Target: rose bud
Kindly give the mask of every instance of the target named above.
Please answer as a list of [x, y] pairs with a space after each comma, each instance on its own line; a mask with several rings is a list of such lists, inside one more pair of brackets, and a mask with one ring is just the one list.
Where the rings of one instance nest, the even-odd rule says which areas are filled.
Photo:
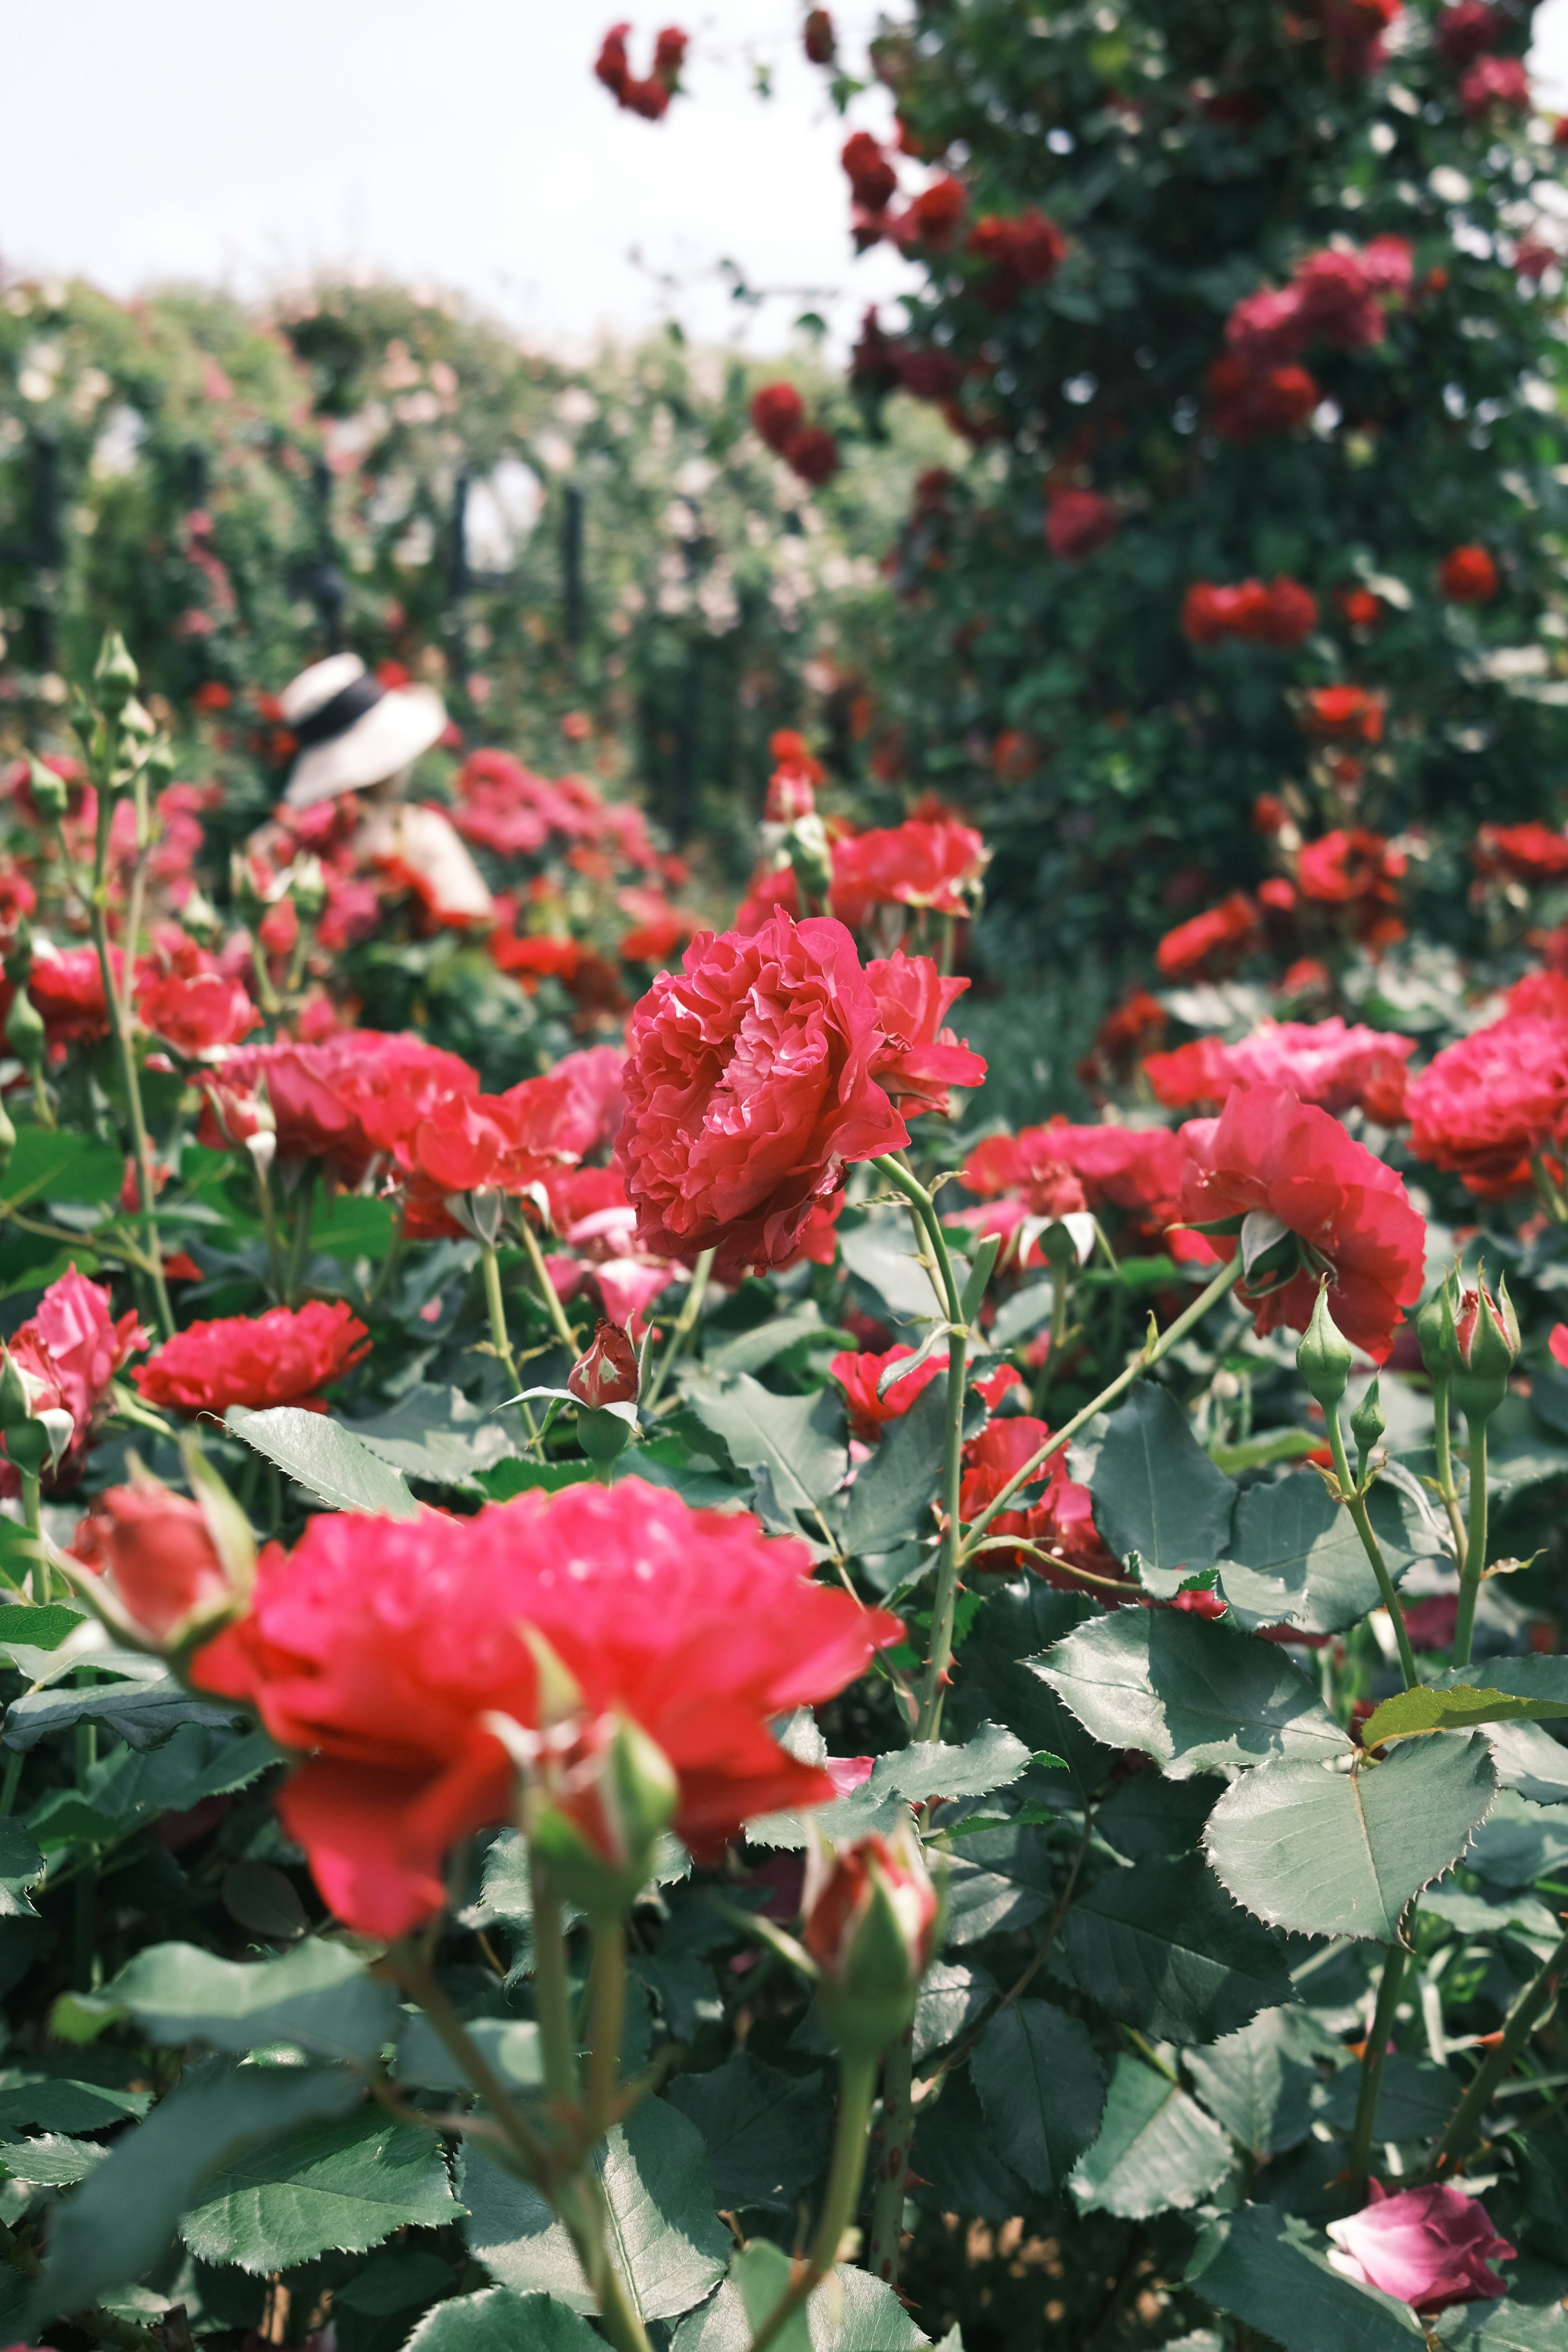
[[235, 1595], [201, 1506], [151, 1480], [108, 1490], [77, 1528], [71, 1558], [100, 1578], [138, 1632], [161, 1646], [171, 1643], [198, 1612], [205, 1622]]
[[567, 1384], [570, 1393], [578, 1400], [577, 1435], [598, 1476], [607, 1484], [613, 1465], [636, 1428], [636, 1409], [640, 1385], [637, 1360], [627, 1333], [605, 1318], [599, 1319], [592, 1346], [572, 1369]]
[[1297, 1366], [1310, 1394], [1328, 1412], [1335, 1411], [1346, 1390], [1352, 1360], [1351, 1348], [1337, 1328], [1328, 1308], [1326, 1283], [1319, 1291], [1308, 1328], [1297, 1349]]
[[818, 2000], [827, 2032], [844, 2056], [874, 2057], [906, 2030], [913, 2017], [919, 1986], [934, 1950], [941, 1903], [912, 1828], [903, 1827], [888, 1839], [873, 1833], [837, 1853], [812, 1823], [802, 1905], [804, 1946], [820, 1971]]
[[500, 1713], [486, 1714], [482, 1726], [505, 1747], [519, 1769], [521, 1786], [519, 1818], [534, 1857], [560, 1899], [580, 1905], [596, 1918], [612, 1918], [628, 1910], [651, 1874], [657, 1842], [674, 1816], [681, 1795], [676, 1772], [661, 1748], [632, 1718], [616, 1709], [585, 1725], [582, 1713], [563, 1711], [582, 1702], [580, 1690], [547, 1644], [537, 1637], [531, 1643], [539, 1670], [541, 1728], [535, 1731]]
[[1389, 2193], [1374, 2179], [1368, 2183], [1369, 2201], [1361, 2212], [1326, 2225], [1335, 2247], [1328, 2261], [1342, 2275], [1404, 2301], [1428, 2316], [1455, 2304], [1500, 2298], [1508, 2289], [1489, 2265], [1495, 2259], [1512, 2259], [1516, 2249], [1495, 2232], [1484, 2207], [1475, 2199], [1444, 2183]]
[[1496, 1412], [1507, 1392], [1508, 1376], [1519, 1358], [1521, 1336], [1504, 1279], [1494, 1300], [1480, 1280], [1476, 1287], [1444, 1296], [1443, 1356], [1449, 1373], [1453, 1399], [1472, 1423], [1484, 1421]]

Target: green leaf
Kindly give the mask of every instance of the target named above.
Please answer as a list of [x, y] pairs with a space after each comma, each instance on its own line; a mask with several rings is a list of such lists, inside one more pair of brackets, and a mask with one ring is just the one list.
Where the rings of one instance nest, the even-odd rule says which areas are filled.
[[190, 2073], [145, 2120], [120, 2136], [102, 2164], [51, 2218], [47, 2256], [33, 2309], [34, 2321], [89, 2305], [105, 2292], [135, 2280], [163, 2255], [182, 2213], [199, 2198], [205, 2179], [245, 2150], [310, 2118], [339, 2116], [363, 2097], [362, 2084], [342, 2071], [216, 2065]]
[[[704, 2145], [695, 2125], [663, 2100], [648, 2097], [601, 2143], [595, 2155], [609, 2210], [612, 2245], [639, 2315], [645, 2320], [675, 2317], [704, 2298], [723, 2273], [731, 2241], [716, 2218]], [[477, 2143], [468, 2142], [462, 2153], [459, 2194], [468, 2210], [464, 2232], [472, 2253], [499, 2283], [522, 2293], [551, 2293], [579, 2312], [595, 2308], [567, 2233], [538, 2191], [491, 2164]]]
[[327, 1202], [318, 1204], [310, 1223], [310, 1245], [311, 1255], [327, 1255], [350, 1266], [363, 1257], [375, 1265], [384, 1260], [392, 1244], [394, 1228], [392, 1203], [375, 1196], [338, 1192]]
[[[873, 1211], [863, 1224], [838, 1234], [840, 1255], [851, 1273], [878, 1294], [896, 1322], [924, 1321], [947, 1312], [931, 1275], [921, 1260], [909, 1222], [899, 1211]], [[968, 1277], [968, 1263], [955, 1252], [952, 1264], [960, 1292]]]
[[16, 1820], [0, 1817], [0, 1917], [37, 1917], [36, 1911], [27, 1892], [43, 1879], [47, 1866], [45, 1858], [30, 1835]]
[[1330, 2264], [1327, 2241], [1303, 2221], [1269, 2205], [1248, 2205], [1205, 2226], [1187, 2269], [1187, 2284], [1216, 2308], [1243, 2321], [1289, 2352], [1423, 2352], [1426, 2338], [1420, 2322], [1407, 2304], [1342, 2276]]
[[[1260, 2009], [1290, 2001], [1294, 1993], [1278, 1941], [1231, 1901], [1204, 1864], [1194, 1856], [1182, 1861], [1105, 1871], [1067, 1915], [1059, 1947], [1078, 1988], [1113, 2016], [1158, 2036], [1184, 2042], [1202, 2042], [1245, 2024]], [[1237, 1785], [1246, 1789], [1258, 1775], [1249, 1774]]]
[[[492, 2287], [443, 2303], [426, 2314], [406, 2338], [403, 2352], [602, 2352], [603, 2340], [575, 2311], [546, 2294], [518, 2294], [505, 2287]], [[341, 2290], [338, 2299], [353, 2303], [352, 2290]]]
[[65, 1201], [86, 1203], [109, 1203], [117, 1200], [124, 1176], [124, 1157], [116, 1146], [64, 1128], [20, 1127], [4, 1177], [4, 1196], [8, 1206], [18, 1207], [28, 1201]]
[[1126, 2219], [1141, 2219], [1169, 2209], [1188, 2210], [1215, 2189], [1230, 2169], [1233, 2155], [1227, 2137], [1176, 2084], [1135, 2058], [1123, 2054], [1116, 2062], [1099, 2137], [1079, 2163], [1069, 2183], [1080, 2210], [1100, 2210]]
[[1304, 1430], [1289, 1429], [1269, 1432], [1256, 1438], [1233, 1444], [1215, 1444], [1207, 1448], [1215, 1465], [1233, 1478], [1245, 1471], [1300, 1460], [1320, 1450], [1323, 1443], [1321, 1435]]
[[859, 1465], [843, 1521], [846, 1549], [856, 1555], [884, 1553], [933, 1532], [936, 1524], [931, 1508], [940, 1488], [946, 1422], [947, 1375], [943, 1370], [922, 1390], [904, 1415], [888, 1423], [868, 1461]]
[[[382, 2251], [334, 2293], [334, 2305], [374, 2317], [386, 2316], [430, 2303], [452, 2285], [453, 2263], [437, 2254], [415, 2246], [402, 2245]], [[574, 2315], [564, 2315], [581, 2326]], [[489, 2290], [505, 2296], [506, 2290]]]
[[234, 1405], [224, 1417], [226, 1427], [281, 1469], [295, 1483], [331, 1509], [380, 1514], [399, 1519], [416, 1517], [419, 1509], [400, 1474], [339, 1422], [300, 1407], [284, 1406], [256, 1412]]
[[745, 1374], [720, 1384], [700, 1379], [688, 1386], [688, 1401], [701, 1423], [722, 1441], [737, 1468], [767, 1475], [774, 1500], [787, 1511], [807, 1512], [826, 1502], [843, 1482], [848, 1462], [842, 1399], [837, 1391], [819, 1391], [805, 1396], [778, 1396]]
[[187, 1811], [209, 1797], [240, 1790], [283, 1759], [283, 1753], [264, 1732], [254, 1730], [236, 1738], [230, 1732], [185, 1724], [154, 1749], [117, 1748], [98, 1761], [82, 1779], [81, 1793], [93, 1811], [122, 1828], [141, 1818], [169, 1811]]
[[1137, 1772], [1116, 1787], [1095, 1814], [1095, 1831], [1123, 1858], [1136, 1863], [1186, 1854], [1196, 1847], [1208, 1813], [1225, 1784], [1211, 1776], [1181, 1782], [1155, 1772]]
[[984, 1796], [1017, 1780], [1030, 1761], [1029, 1750], [1014, 1734], [987, 1722], [962, 1747], [941, 1742], [916, 1742], [877, 1759], [871, 1775], [859, 1790], [808, 1812], [781, 1812], [759, 1817], [745, 1826], [748, 1841], [773, 1848], [801, 1848], [806, 1843], [806, 1820], [814, 1820], [823, 1834], [841, 1843], [889, 1831], [908, 1816], [909, 1806], [940, 1798], [953, 1800]]
[[9, 2136], [0, 2138], [0, 2173], [35, 2188], [61, 2188], [78, 2185], [110, 2155], [108, 2147], [54, 2134], [48, 2134], [31, 2139]]
[[[729, 2284], [737, 2291], [752, 2331], [759, 2331], [787, 2292], [792, 2281], [792, 2263], [784, 2249], [761, 2237], [736, 2252], [731, 2258]], [[803, 2307], [792, 2313], [773, 2338], [779, 2352], [812, 2352], [810, 2317]]]
[[1497, 1721], [1542, 1720], [1568, 1717], [1568, 1702], [1511, 1695], [1488, 1685], [1460, 1682], [1441, 1689], [1420, 1687], [1405, 1690], [1378, 1705], [1363, 1727], [1363, 1745], [1369, 1749], [1409, 1738], [1449, 1730], [1466, 1730]]
[[215, 2049], [241, 2053], [281, 2042], [295, 2044], [313, 2056], [369, 2062], [396, 2035], [400, 2011], [393, 1987], [370, 1976], [363, 1960], [342, 1945], [314, 1937], [275, 1961], [232, 1963], [188, 1944], [153, 1946], [137, 1955], [97, 1997], [111, 2013], [129, 2013], [151, 2040], [169, 2046], [200, 2040]]
[[[1568, 1654], [1531, 1654], [1521, 1656], [1498, 1656], [1485, 1661], [1485, 1679], [1489, 1687], [1514, 1698], [1568, 1709]], [[1446, 1669], [1434, 1678], [1432, 1687], [1440, 1692], [1475, 1681], [1478, 1669], [1473, 1667]]]
[[235, 1723], [240, 1712], [236, 1704], [195, 1698], [156, 1659], [129, 1657], [128, 1654], [94, 1652], [91, 1662], [97, 1671], [112, 1671], [118, 1679], [82, 1688], [54, 1687], [25, 1693], [6, 1708], [0, 1740], [9, 1749], [26, 1752], [47, 1735], [83, 1721], [96, 1723], [139, 1750], [153, 1748], [184, 1725], [222, 1729]]
[[996, 2147], [967, 2068], [958, 2068], [943, 2077], [939, 2096], [923, 2101], [918, 2115], [910, 2167], [910, 2194], [925, 2210], [1002, 2221], [1023, 2211], [1030, 2195], [1026, 2184], [1005, 2164]]
[[0, 1615], [0, 1662], [17, 1664], [22, 1672], [28, 1671], [27, 1663], [34, 1655], [53, 1652], [73, 1634], [79, 1633], [90, 1622], [84, 1610], [55, 1603], [37, 1604], [16, 1601], [7, 1605]]
[[1477, 1832], [1467, 1859], [1468, 1866], [1497, 1885], [1508, 1888], [1525, 1887], [1547, 1877], [1559, 1877], [1568, 1866], [1568, 1821], [1552, 1810], [1531, 1802], [1517, 1791], [1504, 1790]]
[[986, 2026], [973, 2053], [970, 2069], [999, 2155], [1035, 2191], [1058, 2198], [1072, 2167], [1095, 2139], [1106, 2103], [1105, 2074], [1082, 2022], [1050, 2003], [1031, 1998], [1000, 2010]]
[[1121, 1610], [1079, 1628], [1033, 1665], [1096, 1738], [1152, 1755], [1176, 1779], [1265, 1761], [1280, 1754], [1323, 1759], [1350, 1751], [1350, 1743], [1304, 1675], [1273, 1645], [1181, 1611]]
[[[931, 2339], [915, 2325], [891, 2288], [857, 2266], [840, 2265], [809, 2297], [804, 2316], [805, 2340], [812, 2352], [929, 2352]], [[684, 2319], [676, 2330], [669, 2352], [748, 2352], [754, 2324], [736, 2274], [752, 2286], [759, 2305], [768, 2309], [788, 2280], [787, 2257], [773, 2243], [759, 2239], [734, 2263], [731, 2273], [710, 2301]], [[801, 2338], [785, 2334], [773, 2340], [783, 2352]], [[946, 2352], [962, 2352], [950, 2343]]]
[[1200, 2099], [1233, 2138], [1258, 2164], [1298, 2145], [1310, 2135], [1321, 2082], [1320, 2061], [1326, 2053], [1324, 2032], [1299, 2010], [1281, 2008], [1261, 2011], [1249, 2024], [1204, 2048], [1185, 2052], [1184, 2065]]
[[[1320, 1633], [1338, 1632], [1358, 1622], [1381, 1601], [1376, 1580], [1349, 1513], [1331, 1496], [1315, 1469], [1250, 1487], [1238, 1498], [1231, 1540], [1218, 1565], [1220, 1588], [1243, 1626], [1287, 1622]], [[1424, 1549], [1412, 1507], [1393, 1485], [1374, 1485], [1368, 1501], [1369, 1516], [1395, 1582]]]
[[312, 2259], [327, 2250], [364, 2252], [404, 2226], [440, 2227], [459, 2215], [437, 2132], [397, 2123], [374, 2105], [341, 2118], [309, 2123], [230, 2158], [206, 2175], [200, 2194], [181, 2221], [181, 2235], [197, 2259], [263, 2274]]
[[921, 1983], [914, 2023], [914, 2056], [917, 2063], [934, 2052], [946, 2047], [976, 2021], [997, 1993], [995, 1979], [983, 1968], [938, 1960], [931, 1964]]
[[[402, 2084], [451, 2092], [466, 2091], [470, 2087], [468, 2076], [449, 2053], [422, 2011], [405, 2010], [393, 2064], [394, 2076]], [[537, 2024], [533, 2021], [480, 2017], [467, 2021], [466, 2031], [503, 2082], [536, 2089], [544, 2080]]]
[[389, 1412], [346, 1425], [348, 1433], [405, 1477], [452, 1486], [475, 1488], [480, 1473], [493, 1469], [514, 1454], [514, 1440], [507, 1423], [498, 1414], [468, 1402], [458, 1388], [420, 1383], [404, 1393]]
[[1448, 2310], [1442, 2315], [1442, 2340], [1448, 2352], [1563, 2352], [1564, 2316], [1560, 2289], [1565, 2284], [1561, 2273], [1555, 2273], [1539, 2302], [1524, 2302], [1514, 2293], [1500, 2300]]
[[0, 2071], [0, 2127], [26, 2126], [70, 2134], [104, 2128], [145, 2115], [152, 2102], [152, 2094], [114, 2088], [20, 2067]]
[[1090, 1482], [1096, 1524], [1109, 1547], [1119, 1554], [1139, 1553], [1146, 1588], [1163, 1596], [1175, 1591], [1184, 1578], [1208, 1570], [1221, 1557], [1229, 1537], [1236, 1490], [1198, 1444], [1185, 1412], [1170, 1391], [1144, 1380], [1136, 1384], [1125, 1402], [1109, 1417]]
[[[1386, 2056], [1378, 2101], [1376, 2128], [1379, 2145], [1433, 2137], [1451, 2117], [1462, 2088], [1458, 2077], [1445, 2066], [1394, 2052]], [[1361, 2068], [1354, 2064], [1341, 2067], [1320, 2106], [1324, 2118], [1349, 2135], [1352, 2128], [1360, 2092]]]
[[490, 1500], [502, 1503], [537, 1486], [552, 1494], [594, 1478], [593, 1465], [585, 1461], [557, 1464], [508, 1458], [474, 1474], [474, 1485]]
[[1549, 1805], [1568, 1801], [1568, 1750], [1549, 1734], [1529, 1722], [1490, 1726], [1487, 1733], [1503, 1790], [1515, 1790], [1535, 1804]]
[[738, 2052], [709, 2073], [678, 2074], [668, 2086], [667, 2098], [698, 2127], [708, 2149], [716, 2203], [721, 2208], [770, 2207], [786, 2209], [816, 2176], [826, 2158], [834, 2111], [820, 2074], [793, 2077], [747, 2052]]
[[804, 1339], [826, 1339], [829, 1336], [816, 1302], [808, 1300], [795, 1307], [773, 1315], [757, 1326], [706, 1349], [702, 1361], [703, 1374], [723, 1378], [759, 1371]]
[[1209, 1817], [1204, 1843], [1217, 1877], [1241, 1903], [1268, 1923], [1310, 1935], [1340, 1935], [1393, 1942], [1406, 1902], [1459, 1858], [1496, 1794], [1495, 1772], [1487, 1741], [1474, 1735], [1398, 1747], [1386, 1761], [1347, 1772], [1328, 1771], [1313, 1764], [1284, 1759], [1245, 1776], [1222, 1797]]

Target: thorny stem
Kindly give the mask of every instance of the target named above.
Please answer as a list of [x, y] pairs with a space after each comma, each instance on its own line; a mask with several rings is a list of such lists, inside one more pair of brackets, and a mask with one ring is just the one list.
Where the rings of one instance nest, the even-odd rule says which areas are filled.
[[[25, 1521], [29, 1534], [36, 1539], [42, 1540], [40, 1478], [37, 1474], [24, 1470], [20, 1474], [20, 1478]], [[49, 1570], [47, 1557], [38, 1557], [30, 1571], [31, 1598], [37, 1604], [47, 1600]]]
[[1437, 1492], [1444, 1504], [1454, 1542], [1456, 1565], [1463, 1564], [1468, 1544], [1466, 1526], [1460, 1508], [1452, 1465], [1450, 1429], [1450, 1391], [1447, 1381], [1433, 1384], [1435, 1446]]
[[1469, 1454], [1468, 1538], [1461, 1568], [1459, 1599], [1453, 1649], [1453, 1664], [1459, 1667], [1469, 1663], [1479, 1590], [1486, 1559], [1488, 1534], [1488, 1488], [1487, 1419], [1483, 1416], [1468, 1417]]
[[[497, 1251], [493, 1243], [480, 1242], [482, 1273], [491, 1342], [511, 1385], [516, 1386], [521, 1378], [510, 1338]], [[526, 1399], [519, 1399], [519, 1410], [529, 1445], [533, 1444], [540, 1433]]]
[[1159, 1337], [1145, 1344], [1145, 1348], [1098, 1396], [1078, 1412], [1010, 1478], [971, 1524], [964, 1540], [962, 1556], [968, 1559], [994, 1518], [1011, 1503], [1013, 1496], [1035, 1478], [1047, 1462], [1065, 1447], [1078, 1432], [1164, 1357], [1234, 1286], [1244, 1272], [1240, 1255], [1219, 1271], [1206, 1287]]
[[550, 2152], [521, 2115], [500, 2078], [463, 2025], [441, 1989], [429, 1964], [410, 1940], [395, 1947], [389, 1961], [403, 1987], [422, 2007], [437, 2036], [489, 2107], [499, 2128], [531, 2178], [539, 2180], [547, 2171]]
[[1418, 1678], [1414, 1656], [1400, 1601], [1370, 1519], [1365, 1497], [1350, 1472], [1337, 1404], [1325, 1408], [1328, 1433], [1342, 1498], [1349, 1511], [1375, 1576], [1383, 1601], [1393, 1623], [1405, 1688], [1415, 1688]]
[[126, 992], [123, 998], [114, 978], [108, 927], [108, 861], [114, 802], [111, 755], [96, 781], [99, 792], [99, 814], [94, 869], [89, 901], [92, 931], [110, 1023], [115, 1039], [127, 1102], [134, 1169], [143, 1225], [149, 1279], [162, 1337], [172, 1338], [175, 1327], [162, 1266], [155, 1205], [153, 1175], [130, 1022], [129, 999], [134, 973], [135, 940], [129, 938], [125, 950]]
[[748, 2352], [765, 2352], [820, 2282], [831, 2273], [843, 2234], [852, 2223], [859, 2202], [877, 2074], [875, 2059], [846, 2057], [841, 2065], [838, 2111], [833, 2154], [821, 2216], [809, 2258], [752, 2336]]
[[580, 1352], [579, 1339], [565, 1314], [562, 1300], [550, 1279], [537, 1237], [524, 1210], [519, 1218], [523, 1245], [538, 1293], [556, 1333], [574, 1359]]
[[698, 1319], [712, 1272], [716, 1252], [708, 1249], [700, 1254], [694, 1264], [686, 1297], [665, 1350], [643, 1402], [644, 1408], [651, 1412], [658, 1402], [669, 1373], [689, 1342], [689, 1338]]
[[576, 2045], [571, 2019], [561, 1905], [536, 1857], [530, 1853], [535, 1955], [534, 1985], [547, 2100], [552, 2110], [569, 2109], [575, 2104], [578, 2092]]
[[909, 2158], [914, 2133], [912, 2027], [891, 2046], [884, 2062], [882, 2093], [882, 2148], [878, 2168], [868, 2264], [873, 2275], [896, 2288], [900, 2261], [902, 2224]]
[[972, 1558], [991, 1550], [1013, 1550], [1026, 1553], [1057, 1574], [1071, 1579], [1075, 1587], [1122, 1601], [1131, 1599], [1148, 1599], [1140, 1587], [1126, 1580], [1118, 1580], [1084, 1570], [1025, 1538], [1010, 1536], [1002, 1538], [987, 1538], [970, 1550]]
[[626, 1936], [622, 1921], [616, 1916], [594, 1919], [592, 1937], [593, 1950], [590, 1983], [592, 2026], [588, 2072], [585, 2132], [591, 2145], [606, 2130], [616, 2116], [620, 2048], [624, 2031], [626, 1980]]
[[1508, 2073], [1541, 2011], [1555, 1992], [1558, 1979], [1568, 1963], [1568, 1937], [1566, 1933], [1532, 1979], [1521, 1990], [1509, 2011], [1499, 2042], [1488, 2054], [1447, 2124], [1426, 2173], [1429, 2175], [1463, 2158], [1479, 2131], [1496, 2086]]
[[268, 1252], [269, 1286], [280, 1303], [285, 1299], [287, 1288], [283, 1255], [269, 1175], [262, 1161], [253, 1157], [252, 1163], [255, 1170], [258, 1207]]
[[1405, 1951], [1397, 1940], [1386, 1948], [1374, 2011], [1361, 2064], [1361, 2077], [1350, 2154], [1349, 2179], [1352, 2196], [1359, 2205], [1365, 2198], [1375, 2118], [1388, 2042], [1392, 2033], [1405, 1967]]

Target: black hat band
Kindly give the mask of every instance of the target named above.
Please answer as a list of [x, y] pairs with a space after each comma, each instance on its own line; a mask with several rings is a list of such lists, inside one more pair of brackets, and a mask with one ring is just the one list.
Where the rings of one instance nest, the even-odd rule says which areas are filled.
[[355, 679], [303, 719], [290, 727], [298, 747], [302, 751], [331, 741], [345, 733], [384, 697], [387, 690], [376, 677], [368, 674]]

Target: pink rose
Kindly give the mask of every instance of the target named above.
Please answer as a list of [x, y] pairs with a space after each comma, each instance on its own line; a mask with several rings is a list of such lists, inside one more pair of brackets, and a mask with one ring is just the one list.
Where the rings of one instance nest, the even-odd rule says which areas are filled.
[[1338, 2251], [1330, 2253], [1330, 2262], [1342, 2275], [1406, 2301], [1422, 2314], [1432, 2315], [1453, 2304], [1503, 2296], [1507, 2286], [1487, 2265], [1491, 2259], [1514, 2257], [1515, 2248], [1493, 2231], [1489, 2217], [1479, 2201], [1448, 2186], [1436, 2185], [1388, 2194], [1374, 2179], [1369, 2182], [1369, 2203], [1361, 2212], [1327, 2227]]

